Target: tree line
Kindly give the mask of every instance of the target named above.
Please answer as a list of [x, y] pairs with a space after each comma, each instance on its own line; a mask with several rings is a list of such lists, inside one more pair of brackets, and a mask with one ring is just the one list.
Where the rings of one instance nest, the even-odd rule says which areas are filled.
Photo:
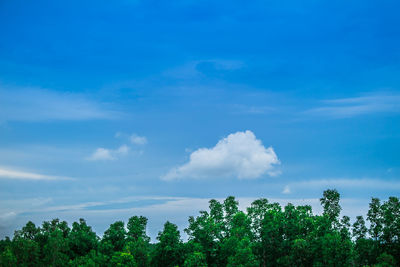
[[167, 221], [157, 237], [157, 242], [152, 243], [146, 233], [147, 218], [140, 216], [132, 216], [126, 224], [121, 220], [110, 225], [100, 239], [84, 219], [74, 222], [70, 228], [67, 223], [58, 219], [43, 222], [42, 227], [30, 222], [15, 232], [12, 239], [7, 237], [0, 241], [0, 266], [158, 266], [162, 267], [185, 266], [342, 266], [400, 266], [400, 203], [398, 197], [391, 197], [382, 203], [378, 198], [372, 198], [366, 218], [369, 222], [368, 228], [363, 216], [357, 216], [352, 226], [348, 216], [340, 217], [341, 207], [339, 203], [340, 195], [336, 190], [325, 190], [320, 201], [324, 212], [320, 215], [314, 215], [310, 205], [295, 206], [289, 203], [284, 208], [277, 203], [271, 203], [265, 198], [255, 200], [245, 212], [239, 210], [237, 200], [231, 196], [220, 202], [213, 199], [209, 201], [209, 211], [200, 211], [197, 217], [190, 216], [188, 227], [184, 230], [188, 236], [188, 241], [183, 243], [177, 225]]

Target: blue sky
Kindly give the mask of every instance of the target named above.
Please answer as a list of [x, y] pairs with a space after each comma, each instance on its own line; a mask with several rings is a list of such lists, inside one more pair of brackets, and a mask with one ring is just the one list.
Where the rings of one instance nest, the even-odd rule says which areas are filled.
[[400, 193], [400, 89], [400, 32], [397, 1], [139, 1], [110, 1], [0, 1], [0, 237], [11, 234], [30, 219], [37, 223], [57, 217], [71, 222], [84, 216], [100, 235], [113, 221], [124, 220], [135, 214], [149, 217], [149, 232], [153, 240], [167, 218], [184, 229], [188, 217], [207, 207], [209, 198], [222, 199], [230, 195], [238, 197], [243, 208], [255, 198], [264, 197], [283, 203], [310, 204], [319, 212], [318, 199], [325, 188], [337, 188], [341, 193], [344, 213], [353, 217], [365, 213], [371, 196], [383, 198]]

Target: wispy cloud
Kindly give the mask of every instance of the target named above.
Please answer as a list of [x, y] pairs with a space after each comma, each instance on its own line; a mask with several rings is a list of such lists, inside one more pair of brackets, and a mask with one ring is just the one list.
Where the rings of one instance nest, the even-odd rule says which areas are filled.
[[209, 60], [197, 60], [188, 62], [185, 64], [168, 70], [164, 72], [164, 76], [171, 77], [181, 79], [189, 79], [198, 78], [202, 76], [212, 76], [218, 73], [238, 70], [243, 68], [245, 65], [242, 61], [234, 60], [211, 59]]
[[347, 98], [324, 100], [321, 106], [308, 110], [304, 113], [315, 116], [322, 116], [332, 118], [345, 118], [358, 116], [367, 114], [382, 113], [396, 113], [400, 112], [400, 94], [390, 93], [382, 94], [384, 93], [372, 93], [362, 96], [350, 98]]
[[82, 94], [60, 92], [38, 88], [21, 88], [7, 87], [0, 84], [0, 121], [34, 121], [71, 120], [114, 119], [122, 114], [112, 109], [110, 105], [93, 100]]
[[229, 177], [236, 177], [240, 179], [245, 179], [258, 178], [265, 174], [273, 176], [280, 173], [274, 170], [274, 166], [280, 163], [272, 147], [266, 148], [262, 145], [261, 141], [257, 139], [251, 131], [232, 133], [221, 140], [212, 148], [202, 148], [191, 153], [189, 162], [177, 168], [173, 169], [161, 179], [168, 180], [190, 178], [206, 178]]
[[85, 158], [90, 161], [99, 161], [116, 160], [119, 156], [124, 155], [128, 153], [130, 149], [127, 145], [123, 145], [118, 148], [114, 150], [113, 149], [99, 148], [97, 148], [89, 157]]
[[339, 189], [352, 188], [366, 189], [383, 190], [400, 190], [400, 181], [394, 181], [378, 179], [364, 178], [353, 179], [347, 178], [341, 178], [339, 179], [322, 179], [302, 181], [294, 182], [290, 183], [284, 187], [283, 193], [288, 194], [293, 191], [306, 189], [319, 190], [323, 190], [327, 188], [335, 188]]
[[29, 180], [73, 180], [73, 178], [67, 177], [48, 175], [40, 174], [38, 173], [21, 171], [17, 170], [13, 170], [8, 168], [4, 168], [0, 167], [0, 179]]
[[232, 108], [233, 108], [233, 112], [231, 113], [238, 114], [251, 114], [255, 115], [260, 114], [270, 114], [276, 112], [276, 108], [271, 106], [256, 106], [238, 105], [233, 105]]
[[[110, 161], [118, 159], [119, 157], [127, 154], [131, 149], [132, 148], [125, 144], [118, 147], [120, 148], [114, 149], [109, 149], [101, 147], [97, 148], [90, 156], [86, 158], [86, 160], [93, 161]], [[115, 138], [120, 138], [127, 139], [131, 144], [136, 145], [143, 145], [147, 144], [147, 138], [144, 136], [140, 136], [136, 134], [128, 135], [124, 133], [120, 132], [115, 133]], [[144, 153], [141, 151], [139, 151], [139, 154]]]
[[285, 194], [290, 194], [291, 192], [291, 190], [289, 186], [287, 185], [286, 185], [283, 190], [282, 193]]
[[132, 134], [130, 137], [130, 140], [132, 144], [139, 145], [143, 145], [147, 144], [147, 138], [144, 136], [140, 136], [136, 134]]

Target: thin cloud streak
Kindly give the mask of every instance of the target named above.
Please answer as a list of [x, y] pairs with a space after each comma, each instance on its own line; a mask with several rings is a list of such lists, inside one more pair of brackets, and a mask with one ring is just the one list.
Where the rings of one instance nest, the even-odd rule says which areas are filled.
[[75, 120], [79, 121], [84, 120], [113, 119], [123, 116], [120, 112], [115, 111], [108, 105], [104, 103], [99, 103], [82, 94], [59, 92], [38, 88], [17, 88], [5, 87], [0, 84], [0, 105], [1, 109], [0, 122], [11, 121], [39, 121], [70, 120]]
[[340, 188], [369, 188], [379, 190], [400, 190], [400, 181], [394, 181], [375, 179], [366, 178], [358, 179], [348, 179], [342, 178], [344, 179], [323, 179], [304, 181], [290, 183], [286, 185], [283, 192], [286, 193], [290, 193], [296, 190], [303, 189], [316, 189], [333, 187]]
[[333, 119], [346, 118], [364, 115], [368, 114], [383, 113], [400, 113], [400, 94], [379, 94], [375, 93], [373, 94], [365, 95], [365, 96], [349, 98], [333, 99], [323, 101], [323, 105], [319, 107], [310, 109], [304, 112], [304, 113], [308, 115], [333, 118]]
[[74, 178], [58, 176], [46, 175], [37, 173], [21, 171], [17, 170], [13, 170], [1, 167], [0, 168], [0, 179], [24, 180], [75, 180]]

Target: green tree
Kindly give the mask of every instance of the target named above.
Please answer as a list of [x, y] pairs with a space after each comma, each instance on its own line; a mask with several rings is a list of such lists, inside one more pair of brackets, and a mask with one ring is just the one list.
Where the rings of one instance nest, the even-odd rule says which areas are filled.
[[310, 245], [306, 240], [302, 239], [297, 239], [292, 242], [291, 248], [290, 259], [290, 265], [293, 266], [311, 266], [312, 264], [312, 259], [311, 254]]
[[124, 252], [127, 252], [133, 256], [138, 266], [141, 267], [148, 266], [149, 260], [149, 253], [150, 255], [149, 246], [149, 242], [141, 237], [140, 237], [135, 241], [128, 241], [125, 246]]
[[366, 237], [367, 229], [365, 225], [365, 222], [362, 216], [358, 216], [357, 215], [356, 220], [353, 224], [353, 228], [352, 233], [353, 237], [357, 240], [361, 239]]
[[381, 254], [377, 259], [378, 264], [375, 266], [380, 267], [391, 267], [395, 265], [395, 261], [393, 256], [384, 252], [384, 253]]
[[153, 256], [152, 257], [152, 263], [154, 266], [165, 267], [170, 267], [179, 266], [183, 264], [184, 260], [183, 250], [183, 246], [182, 242], [180, 238], [180, 234], [176, 225], [167, 221], [164, 225], [163, 231], [158, 234], [157, 240], [160, 242], [156, 244]]
[[39, 264], [40, 250], [38, 243], [33, 240], [21, 238], [22, 237], [15, 237], [13, 240], [12, 246], [13, 254], [16, 256], [18, 265], [21, 266], [36, 266]]
[[343, 240], [339, 232], [335, 232], [333, 233], [328, 233], [321, 238], [320, 241], [321, 249], [321, 253], [319, 257], [315, 259], [316, 261], [314, 265], [319, 266], [351, 266], [352, 244], [350, 239]]
[[95, 250], [91, 250], [88, 254], [85, 255], [74, 259], [69, 261], [69, 266], [78, 267], [90, 267], [107, 266], [109, 265], [108, 261], [109, 261], [108, 257]]
[[189, 241], [193, 244], [197, 244], [197, 250], [201, 252], [206, 256], [207, 264], [209, 266], [221, 265], [220, 259], [220, 255], [221, 245], [225, 235], [226, 228], [224, 220], [224, 209], [222, 204], [213, 199], [209, 201], [210, 214], [206, 211], [200, 211], [200, 215], [195, 218], [192, 216], [189, 217], [189, 226], [185, 230], [189, 237]]
[[17, 259], [17, 264], [20, 266], [35, 266], [39, 265], [40, 249], [39, 245], [37, 241], [40, 230], [41, 229], [37, 228], [33, 222], [30, 221], [20, 230], [15, 231], [13, 241], [11, 244], [11, 246], [13, 253]]
[[51, 266], [64, 266], [68, 263], [69, 259], [69, 250], [68, 237], [70, 230], [66, 221], [61, 221], [58, 219], [54, 219], [51, 221], [44, 221], [35, 238], [37, 241], [41, 249], [40, 258], [44, 265]]
[[4, 251], [1, 253], [0, 258], [0, 266], [8, 267], [12, 267], [17, 266], [17, 259], [15, 255], [13, 254], [12, 250], [8, 247], [6, 247]]
[[367, 218], [370, 222], [370, 227], [369, 232], [372, 237], [375, 241], [379, 242], [379, 241], [383, 234], [383, 217], [381, 205], [380, 200], [377, 198], [372, 198], [371, 202], [369, 205], [369, 210], [367, 214]]
[[344, 215], [340, 223], [340, 233], [342, 237], [342, 239], [349, 239], [351, 238], [350, 227], [350, 217]]
[[252, 250], [252, 245], [250, 239], [252, 235], [251, 228], [251, 221], [244, 212], [238, 211], [231, 220], [230, 230], [230, 234], [228, 238], [224, 240], [222, 245], [221, 262], [227, 262], [228, 266], [255, 266], [259, 264]]
[[140, 238], [145, 241], [149, 242], [151, 240], [150, 239], [146, 234], [147, 218], [142, 216], [138, 217], [139, 216], [132, 216], [129, 220], [127, 224], [127, 230], [128, 228], [127, 236], [128, 240], [132, 241], [136, 241]]
[[235, 197], [231, 196], [229, 196], [224, 200], [223, 207], [225, 215], [224, 218], [225, 226], [227, 226], [228, 228], [226, 229], [225, 230], [225, 236], [228, 236], [229, 234], [229, 229], [230, 231], [229, 226], [231, 226], [231, 222], [236, 213], [239, 211], [238, 206], [239, 203], [235, 200]]
[[130, 253], [134, 258], [138, 266], [148, 266], [149, 258], [149, 244], [150, 238], [146, 234], [147, 218], [142, 216], [138, 217], [139, 216], [132, 216], [129, 220], [127, 224], [127, 242], [124, 251]]
[[124, 222], [120, 221], [118, 221], [114, 223], [110, 225], [110, 226], [105, 232], [102, 241], [104, 243], [106, 243], [102, 246], [111, 246], [113, 252], [114, 251], [122, 251], [125, 245], [126, 231], [124, 227]]
[[355, 240], [354, 249], [354, 259], [356, 266], [363, 266], [370, 265], [375, 262], [373, 253], [374, 241], [370, 239], [367, 239], [366, 235], [368, 231], [366, 225], [365, 227], [365, 222], [362, 216], [356, 216], [356, 220], [353, 224], [352, 235]]
[[187, 256], [184, 262], [184, 267], [207, 267], [206, 259], [205, 255], [202, 252], [196, 251], [194, 252], [193, 252], [188, 255]]
[[99, 239], [94, 231], [93, 232], [91, 227], [87, 225], [85, 220], [81, 218], [79, 222], [75, 222], [72, 224], [72, 228], [69, 234], [68, 239], [70, 249], [70, 253], [73, 258], [83, 256], [87, 254], [93, 250], [97, 250]]
[[38, 237], [39, 232], [40, 234], [40, 228], [37, 228], [35, 224], [33, 222], [29, 221], [28, 222], [21, 230], [17, 231], [15, 231], [14, 236], [15, 237], [24, 238], [22, 239], [36, 240]]
[[397, 261], [400, 266], [400, 200], [396, 197], [389, 197], [388, 201], [384, 202], [385, 203], [381, 206], [382, 212], [382, 216], [383, 230], [382, 236], [384, 248], [387, 253], [393, 256]]
[[383, 216], [381, 204], [380, 199], [376, 198], [372, 198], [371, 201], [367, 215], [367, 220], [370, 221], [369, 233], [371, 236], [374, 242], [373, 241], [372, 252], [373, 258], [375, 259], [373, 263], [377, 263], [376, 262], [377, 257], [381, 254], [382, 250], [381, 244], [383, 233]]
[[112, 266], [134, 267], [138, 266], [137, 265], [134, 258], [131, 254], [127, 252], [122, 252], [118, 251], [113, 254], [111, 261]]
[[338, 225], [338, 220], [341, 209], [341, 207], [339, 204], [340, 199], [340, 195], [336, 189], [328, 189], [323, 192], [323, 196], [320, 200], [321, 204], [323, 208], [323, 215], [327, 217], [332, 226], [335, 227]]
[[278, 259], [282, 257], [287, 251], [284, 250], [284, 234], [283, 236], [284, 228], [284, 216], [280, 206], [278, 203], [273, 203], [270, 207], [265, 214], [262, 224], [261, 237], [261, 244], [267, 252], [264, 259], [263, 266], [278, 266]]
[[354, 257], [355, 265], [358, 266], [371, 266], [376, 263], [377, 255], [376, 256], [376, 252], [374, 249], [374, 244], [375, 244], [374, 240], [367, 238], [360, 238], [355, 241], [354, 248]]
[[339, 204], [340, 196], [336, 190], [326, 190], [321, 199], [324, 215], [314, 215], [310, 206], [296, 206], [289, 203], [282, 209], [278, 203], [270, 203], [265, 198], [254, 201], [245, 213], [238, 210], [238, 202], [231, 196], [221, 203], [216, 200], [209, 200], [209, 211], [201, 211], [198, 217], [189, 217], [189, 226], [185, 230], [189, 237], [187, 243], [182, 243], [177, 226], [169, 222], [164, 225], [163, 231], [159, 232], [156, 244], [150, 244], [146, 232], [147, 218], [134, 216], [129, 219], [126, 230], [122, 221], [115, 222], [106, 230], [101, 241], [84, 219], [74, 222], [71, 230], [66, 222], [58, 219], [43, 222], [40, 228], [30, 221], [20, 230], [15, 231], [13, 239], [7, 238], [0, 240], [0, 266], [112, 266], [211, 266], [376, 266], [400, 266], [400, 200], [396, 197], [391, 197], [382, 204], [378, 198], [372, 198], [367, 216], [371, 226], [367, 229], [363, 216], [357, 216], [350, 233], [350, 217], [344, 216], [339, 220], [340, 208]]
[[252, 239], [253, 249], [255, 252], [255, 254], [262, 266], [266, 266], [267, 256], [268, 252], [266, 248], [263, 244], [263, 223], [265, 215], [271, 206], [266, 198], [262, 198], [256, 200], [252, 202], [251, 206], [247, 208], [247, 213], [249, 218], [251, 222]]
[[51, 232], [43, 249], [45, 257], [44, 258], [44, 263], [48, 266], [66, 266], [69, 260], [68, 253], [69, 249], [67, 240], [64, 236], [62, 230], [56, 229]]
[[252, 249], [251, 248], [251, 243], [248, 237], [247, 237], [238, 241], [233, 251], [233, 255], [229, 256], [227, 266], [231, 267], [235, 266], [248, 267], [254, 267], [259, 266], [259, 262], [253, 253]]

